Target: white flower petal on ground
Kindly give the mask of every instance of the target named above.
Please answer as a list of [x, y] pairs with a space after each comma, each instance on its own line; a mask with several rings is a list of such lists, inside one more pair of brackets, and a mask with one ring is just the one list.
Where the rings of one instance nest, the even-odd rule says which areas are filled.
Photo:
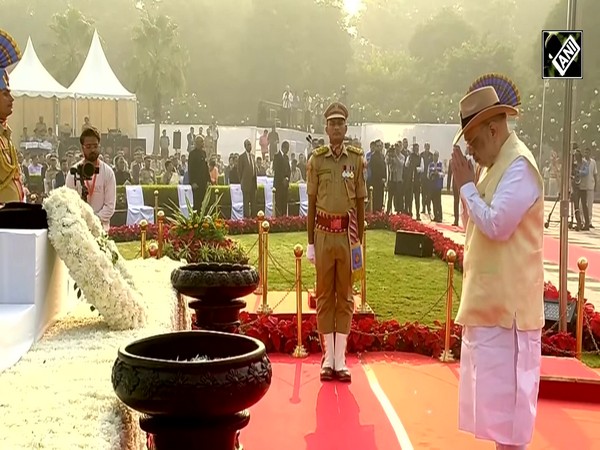
[[80, 304], [71, 314], [53, 326], [41, 340], [17, 364], [0, 375], [0, 386], [6, 386], [0, 397], [0, 416], [2, 420], [2, 432], [0, 436], [0, 449], [101, 450], [142, 449], [144, 433], [140, 433], [136, 415], [122, 405], [114, 393], [111, 383], [111, 372], [118, 348], [136, 339], [180, 329], [189, 329], [189, 310], [183, 320], [178, 313], [180, 303], [171, 287], [169, 274], [181, 263], [166, 259], [139, 259], [122, 263], [140, 288], [140, 297], [148, 314], [147, 327], [136, 330], [117, 331], [108, 329], [105, 321], [84, 304]]

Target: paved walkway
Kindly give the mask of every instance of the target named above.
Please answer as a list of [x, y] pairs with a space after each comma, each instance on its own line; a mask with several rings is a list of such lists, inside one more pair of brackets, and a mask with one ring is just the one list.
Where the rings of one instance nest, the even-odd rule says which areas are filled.
[[[575, 245], [590, 250], [600, 252], [600, 229], [593, 229], [593, 230], [582, 232], [569, 231], [569, 245]], [[600, 280], [589, 277], [586, 277], [586, 296], [589, 302], [593, 304], [600, 311]], [[558, 261], [544, 260], [545, 276], [545, 280], [551, 282], [558, 287], [559, 283], [559, 268]], [[450, 195], [442, 195], [443, 224], [452, 225], [454, 221], [453, 210], [453, 197]], [[559, 208], [558, 204], [552, 216], [550, 226], [544, 231], [545, 235], [554, 238], [559, 239], [560, 230], [559, 229]], [[464, 244], [464, 234], [462, 230], [458, 228], [453, 230], [444, 228], [438, 228], [444, 235], [458, 243]], [[568, 289], [575, 296], [578, 289], [578, 272], [570, 270], [568, 274]], [[596, 223], [600, 225], [600, 204], [595, 204], [592, 218], [596, 218]], [[554, 204], [552, 201], [545, 201], [545, 208], [547, 218]], [[422, 220], [426, 222], [428, 216], [423, 215]]]

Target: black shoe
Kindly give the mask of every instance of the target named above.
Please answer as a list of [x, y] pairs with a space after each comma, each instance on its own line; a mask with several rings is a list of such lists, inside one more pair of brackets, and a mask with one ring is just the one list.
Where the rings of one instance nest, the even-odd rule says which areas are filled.
[[339, 371], [335, 371], [335, 377], [338, 381], [346, 383], [350, 383], [352, 378], [351, 375], [350, 371], [348, 369], [344, 369]]
[[329, 381], [333, 381], [334, 377], [334, 371], [332, 368], [328, 367], [322, 367], [320, 371], [320, 380], [325, 382]]

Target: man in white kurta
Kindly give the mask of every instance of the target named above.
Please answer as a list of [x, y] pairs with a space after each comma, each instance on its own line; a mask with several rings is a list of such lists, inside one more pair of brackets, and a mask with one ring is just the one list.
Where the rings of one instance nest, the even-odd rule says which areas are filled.
[[464, 134], [470, 153], [482, 168], [480, 176], [476, 182], [464, 156], [459, 151], [453, 154], [452, 162], [455, 181], [459, 185], [466, 231], [462, 294], [456, 322], [463, 325], [459, 394], [459, 428], [479, 438], [495, 442], [498, 449], [525, 449], [532, 439], [536, 413], [541, 361], [541, 330], [544, 324], [543, 293], [543, 226], [544, 220], [543, 181], [531, 152], [508, 127], [507, 115], [516, 115], [516, 109], [500, 104], [494, 89], [490, 87], [484, 92], [472, 92], [460, 102]]
[[79, 162], [78, 164], [87, 162], [96, 164], [99, 172], [94, 174], [91, 180], [80, 180], [78, 176], [76, 181], [75, 175], [69, 173], [66, 180], [66, 186], [77, 190], [81, 196], [82, 190], [82, 183], [85, 183], [88, 193], [87, 200], [96, 215], [100, 220], [104, 229], [108, 231], [110, 227], [110, 221], [115, 212], [116, 198], [116, 180], [113, 169], [100, 158], [100, 134], [93, 128], [88, 128], [82, 131], [80, 139], [84, 160]]

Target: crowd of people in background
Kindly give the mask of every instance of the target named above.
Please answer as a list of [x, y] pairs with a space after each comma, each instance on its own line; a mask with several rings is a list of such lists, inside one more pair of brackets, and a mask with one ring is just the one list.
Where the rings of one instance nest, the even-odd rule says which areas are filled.
[[[305, 151], [290, 152], [290, 142], [281, 142], [276, 126], [264, 130], [257, 143], [247, 140], [240, 144], [240, 152], [227, 150], [228, 160], [224, 161], [219, 150], [219, 127], [214, 119], [209, 127], [191, 127], [179, 149], [173, 152], [171, 138], [162, 130], [156, 152], [149, 154], [143, 149], [103, 145], [101, 159], [113, 168], [117, 185], [165, 185], [188, 184], [193, 188], [195, 206], [200, 205], [209, 185], [224, 184], [240, 184], [245, 198], [245, 215], [249, 216], [255, 213], [256, 177], [273, 177], [276, 194], [276, 215], [287, 215], [287, 193], [289, 184], [306, 182], [306, 163], [313, 149], [326, 144], [322, 138], [309, 139], [309, 145]], [[403, 213], [420, 220], [423, 213], [436, 222], [441, 222], [443, 217], [441, 194], [445, 187], [454, 197], [454, 225], [459, 225], [459, 193], [453, 186], [451, 168], [426, 141], [421, 152], [420, 144], [413, 140], [412, 146], [406, 138], [395, 143], [374, 140], [364, 149], [367, 162], [367, 184], [372, 195], [372, 210]], [[19, 157], [22, 171], [22, 180], [27, 194], [32, 194], [39, 199], [54, 189], [64, 185], [69, 169], [82, 158], [81, 151], [65, 150], [64, 140], [74, 133], [68, 124], [59, 127], [57, 134], [40, 116], [31, 133], [27, 127], [21, 132]], [[588, 230], [592, 227], [592, 209], [597, 181], [597, 165], [589, 148], [581, 149], [574, 147], [571, 180], [572, 219], [576, 230]], [[287, 128], [302, 129], [310, 133], [318, 132], [317, 125], [321, 123], [322, 110], [329, 99], [304, 91], [302, 95], [287, 86], [282, 95], [282, 113], [277, 124]], [[551, 157], [542, 166], [546, 196], [558, 199], [561, 165], [556, 153], [552, 152]], [[332, 94], [343, 103], [348, 101], [346, 87], [342, 86], [339, 93]], [[362, 143], [356, 138], [347, 138], [345, 144], [363, 148]], [[81, 131], [94, 127], [89, 117], [85, 117]], [[475, 171], [475, 163], [471, 159], [471, 165]]]
[[[230, 153], [227, 161], [223, 160], [218, 150], [219, 128], [214, 121], [209, 127], [191, 127], [186, 137], [186, 149], [172, 152], [170, 138], [163, 129], [159, 143], [159, 153], [149, 154], [142, 150], [133, 152], [128, 148], [103, 146], [100, 158], [113, 168], [117, 185], [165, 185], [188, 184], [193, 187], [195, 204], [200, 205], [209, 185], [224, 184], [240, 184], [247, 198], [255, 199], [255, 177], [273, 177], [276, 194], [277, 215], [287, 215], [287, 188], [290, 184], [306, 182], [306, 164], [312, 149], [326, 144], [322, 138], [314, 138], [305, 151], [290, 152], [290, 144], [286, 141], [280, 142], [277, 129], [264, 130], [256, 146], [248, 140], [240, 145], [240, 152]], [[439, 152], [431, 149], [426, 141], [421, 152], [419, 142], [409, 143], [407, 138], [395, 143], [385, 143], [380, 140], [371, 141], [365, 152], [367, 163], [367, 184], [372, 192], [373, 211], [400, 212], [420, 220], [423, 213], [440, 223], [443, 218], [441, 195], [444, 188], [454, 195], [454, 225], [459, 225], [459, 193], [453, 187], [451, 170], [446, 161], [440, 161]], [[61, 139], [44, 122], [41, 116], [31, 136], [24, 128], [19, 155], [25, 192], [41, 198], [51, 190], [64, 185], [69, 169], [81, 159], [81, 153], [70, 150], [63, 152], [61, 158], [56, 150]], [[573, 207], [571, 213], [574, 229], [586, 231], [592, 228], [592, 210], [598, 174], [596, 163], [589, 148], [584, 149], [574, 148], [571, 190]], [[558, 156], [552, 151], [552, 156], [542, 167], [546, 195], [552, 198], [558, 197], [561, 166]], [[362, 143], [356, 138], [346, 138], [346, 144], [362, 148]], [[248, 216], [255, 213], [253, 200], [247, 202], [245, 212]], [[26, 143], [48, 143], [52, 145], [26, 149]], [[94, 126], [87, 117], [81, 131]]]

